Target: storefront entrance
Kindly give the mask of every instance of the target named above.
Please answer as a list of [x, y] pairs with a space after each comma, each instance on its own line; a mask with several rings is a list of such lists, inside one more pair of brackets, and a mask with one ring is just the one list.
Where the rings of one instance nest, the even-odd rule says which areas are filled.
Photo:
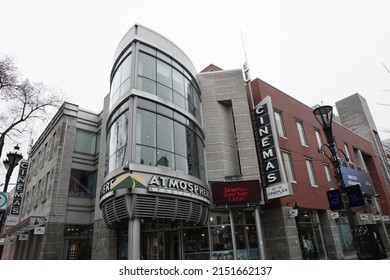
[[327, 253], [323, 236], [321, 226], [319, 221], [318, 212], [314, 210], [299, 209], [298, 215], [296, 218], [300, 242], [302, 253], [302, 258], [305, 260], [310, 260], [327, 259]]
[[[166, 219], [141, 219], [140, 248], [140, 258], [147, 260], [201, 260], [220, 259], [224, 260], [229, 259], [260, 259], [254, 213], [253, 208], [248, 209], [231, 209], [215, 210], [210, 212], [209, 221], [208, 226], [199, 226], [189, 223], [181, 221], [173, 221]], [[120, 228], [118, 250], [119, 254], [118, 259], [127, 259], [128, 241], [127, 226], [127, 222], [123, 221]]]
[[165, 232], [150, 231], [146, 231], [141, 233], [141, 258], [149, 260], [182, 260], [182, 252], [180, 236], [180, 230], [169, 230]]

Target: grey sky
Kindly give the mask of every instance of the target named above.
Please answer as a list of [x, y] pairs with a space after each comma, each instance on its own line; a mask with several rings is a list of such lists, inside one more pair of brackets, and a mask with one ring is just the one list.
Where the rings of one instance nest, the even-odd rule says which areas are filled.
[[13, 56], [24, 77], [61, 89], [66, 92], [67, 99], [83, 108], [98, 112], [102, 109], [104, 96], [109, 93], [109, 76], [114, 52], [120, 39], [134, 23], [140, 23], [158, 32], [178, 45], [190, 58], [199, 72], [211, 62], [224, 69], [241, 68], [245, 59], [241, 33], [243, 38], [252, 78], [258, 77], [309, 106], [320, 103], [334, 105], [336, 101], [357, 92], [366, 98], [382, 139], [390, 138], [390, 134], [381, 131], [386, 128], [390, 129], [388, 107], [377, 103], [390, 104], [390, 75], [381, 63], [385, 63], [390, 70], [390, 1], [335, 0], [318, 1], [242, 0], [238, 1], [218, 0], [177, 1], [141, 0], [82, 1], [24, 0], [6, 1], [0, 0], [1, 17], [0, 55], [8, 54]]

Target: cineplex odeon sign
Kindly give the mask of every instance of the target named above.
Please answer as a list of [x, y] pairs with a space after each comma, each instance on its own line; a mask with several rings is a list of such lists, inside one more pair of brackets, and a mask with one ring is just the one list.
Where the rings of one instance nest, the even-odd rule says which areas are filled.
[[272, 199], [285, 196], [292, 195], [291, 183], [287, 182], [286, 177], [281, 160], [281, 155], [277, 139], [275, 139], [275, 125], [274, 114], [271, 99], [268, 95], [255, 108], [253, 114], [254, 114], [256, 129], [256, 135], [259, 145], [258, 157], [261, 161], [261, 165], [264, 183], [263, 184], [266, 188], [266, 195], [267, 199]]

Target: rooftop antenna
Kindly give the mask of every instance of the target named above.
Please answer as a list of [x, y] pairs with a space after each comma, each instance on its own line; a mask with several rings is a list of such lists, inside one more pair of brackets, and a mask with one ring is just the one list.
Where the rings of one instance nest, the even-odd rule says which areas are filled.
[[248, 61], [246, 51], [243, 35], [242, 31], [240, 29], [241, 38], [243, 46], [245, 61], [243, 66], [243, 70], [244, 80], [248, 87], [249, 100], [251, 101], [250, 108], [252, 111], [254, 107], [254, 102], [251, 87], [251, 79], [250, 74]]

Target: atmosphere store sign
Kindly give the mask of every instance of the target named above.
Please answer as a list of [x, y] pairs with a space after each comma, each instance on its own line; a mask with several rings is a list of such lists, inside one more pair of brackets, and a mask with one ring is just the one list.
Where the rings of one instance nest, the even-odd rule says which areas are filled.
[[275, 128], [274, 121], [274, 115], [270, 96], [266, 96], [254, 109], [254, 115], [256, 127], [256, 134], [260, 149], [259, 153], [259, 157], [261, 160], [262, 169], [265, 180], [267, 199], [272, 199], [289, 195], [292, 195], [292, 191], [291, 184], [284, 179], [286, 178], [280, 158], [281, 158], [278, 143], [274, 135]]
[[177, 178], [152, 174], [132, 172], [134, 173], [124, 173], [108, 181], [104, 184], [100, 193], [100, 202], [113, 195], [116, 190], [123, 189], [139, 189], [142, 193], [142, 190], [150, 192], [168, 194], [188, 197], [210, 203], [211, 192], [207, 188], [198, 184]]

